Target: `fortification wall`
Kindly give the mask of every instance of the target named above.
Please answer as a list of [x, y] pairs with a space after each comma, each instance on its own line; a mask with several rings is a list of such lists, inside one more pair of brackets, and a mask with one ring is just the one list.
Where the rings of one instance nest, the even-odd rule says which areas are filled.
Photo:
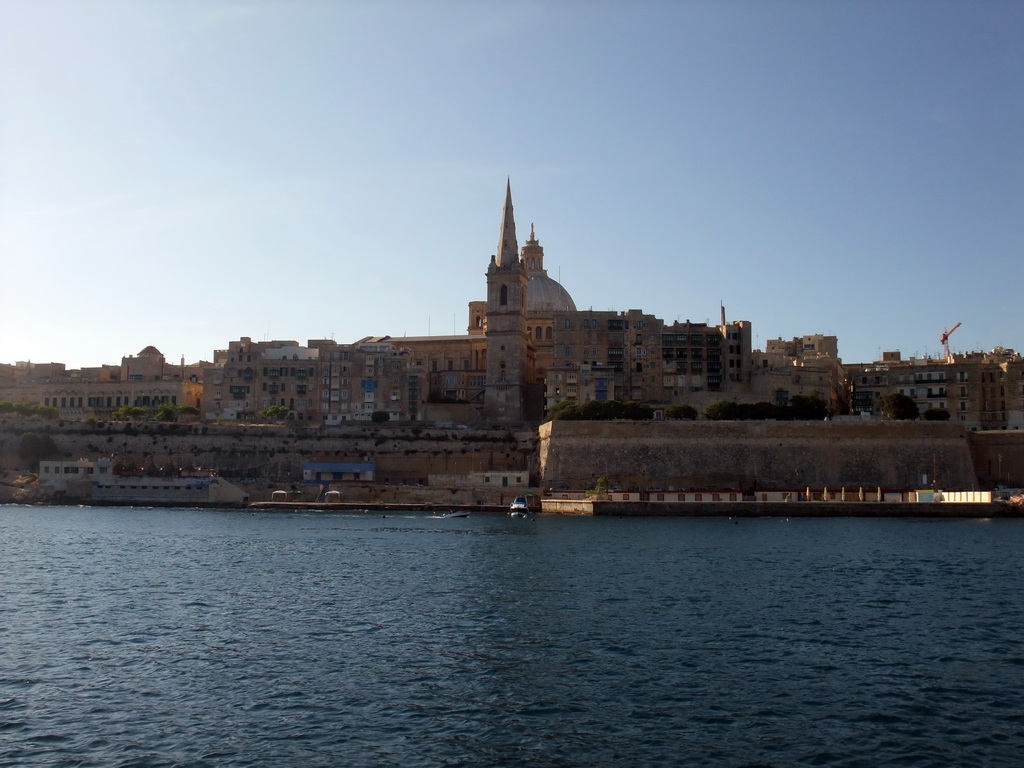
[[536, 478], [536, 433], [532, 431], [513, 432], [505, 429], [436, 429], [415, 426], [361, 425], [314, 428], [267, 426], [101, 422], [59, 422], [0, 420], [0, 470], [37, 470], [19, 454], [25, 432], [51, 438], [57, 450], [44, 458], [93, 459], [114, 454], [130, 458], [141, 469], [148, 465], [215, 469], [224, 476], [256, 487], [301, 481], [303, 464], [310, 461], [340, 463], [373, 462], [376, 466], [375, 480], [380, 484], [426, 485], [429, 475], [454, 475], [493, 471], [523, 471]]
[[1024, 430], [997, 430], [999, 431], [970, 432], [969, 439], [973, 460], [980, 483], [986, 488], [1002, 487], [1019, 488], [1024, 487]]
[[541, 483], [544, 488], [592, 488], [602, 475], [612, 487], [649, 489], [654, 488], [737, 489], [745, 491], [775, 488], [914, 488], [931, 486], [933, 478], [938, 487], [969, 491], [979, 487], [966, 432], [956, 424], [929, 422], [721, 422], [707, 421], [617, 422], [554, 421], [540, 426], [539, 460]]

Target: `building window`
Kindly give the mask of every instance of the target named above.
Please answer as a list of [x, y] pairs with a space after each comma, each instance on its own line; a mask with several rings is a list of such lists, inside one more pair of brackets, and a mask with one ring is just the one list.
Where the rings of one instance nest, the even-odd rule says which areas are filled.
[[499, 304], [503, 306], [507, 305], [508, 301], [508, 289], [506, 285], [502, 285], [500, 288], [499, 299]]

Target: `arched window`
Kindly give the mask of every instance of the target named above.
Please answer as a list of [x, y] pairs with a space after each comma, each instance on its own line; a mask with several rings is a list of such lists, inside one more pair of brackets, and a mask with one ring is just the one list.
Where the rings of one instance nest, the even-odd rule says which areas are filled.
[[500, 293], [499, 304], [503, 306], [508, 305], [508, 289], [506, 285], [502, 285], [500, 289]]
[[537, 340], [541, 340], [542, 338], [543, 331], [542, 327], [538, 326], [536, 329], [536, 331], [535, 335]]
[[551, 340], [552, 338], [552, 330], [551, 326], [548, 326], [545, 331], [545, 339], [547, 340]]

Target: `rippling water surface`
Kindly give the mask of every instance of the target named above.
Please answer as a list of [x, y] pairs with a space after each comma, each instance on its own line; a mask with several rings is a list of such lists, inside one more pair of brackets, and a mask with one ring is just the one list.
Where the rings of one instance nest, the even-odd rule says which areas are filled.
[[490, 514], [441, 521], [421, 514], [286, 514], [163, 509], [0, 508], [0, 766], [843, 766], [1024, 766], [1024, 578], [1021, 571], [1024, 521], [628, 519], [542, 518], [530, 522]]

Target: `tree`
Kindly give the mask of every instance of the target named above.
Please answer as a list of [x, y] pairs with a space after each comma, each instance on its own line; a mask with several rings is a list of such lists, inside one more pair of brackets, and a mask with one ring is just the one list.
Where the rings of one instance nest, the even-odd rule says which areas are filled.
[[371, 422], [378, 424], [383, 423], [389, 421], [391, 415], [386, 411], [377, 410], [379, 411], [374, 411], [371, 415]]
[[755, 420], [759, 421], [772, 420], [792, 420], [792, 413], [788, 406], [782, 406], [766, 401], [760, 401], [756, 403], [743, 403], [735, 404], [735, 415], [731, 418], [742, 420]]
[[712, 420], [736, 420], [739, 414], [739, 409], [736, 403], [722, 400], [712, 404], [705, 410], [703, 415], [705, 419]]
[[188, 421], [193, 421], [202, 414], [197, 407], [185, 405], [176, 407], [178, 415], [183, 417]]
[[885, 419], [896, 420], [913, 420], [918, 418], [919, 412], [918, 407], [910, 397], [898, 392], [892, 392], [879, 396], [875, 401], [875, 408], [882, 414]]
[[288, 414], [288, 409], [286, 406], [276, 405], [272, 405], [260, 411], [258, 415], [267, 421], [279, 421], [285, 419]]
[[809, 396], [799, 395], [794, 395], [790, 400], [790, 407], [792, 410], [792, 417], [797, 420], [824, 420], [828, 415], [828, 407], [826, 402], [820, 397], [813, 395]]
[[149, 416], [150, 409], [143, 407], [126, 405], [114, 411], [111, 415], [114, 420], [123, 421], [130, 421], [141, 420]]
[[625, 404], [623, 418], [631, 420], [651, 420], [653, 417], [653, 408], [648, 404], [634, 401], [630, 401]]
[[581, 420], [580, 410], [575, 402], [566, 400], [557, 403], [549, 409], [548, 414], [549, 420]]
[[932, 407], [925, 410], [921, 415], [924, 420], [935, 421], [945, 421], [950, 419], [951, 415], [948, 410], [945, 409]]
[[176, 405], [169, 403], [163, 403], [156, 409], [155, 417], [157, 421], [166, 422], [173, 422], [177, 420], [178, 411]]
[[590, 400], [578, 405], [579, 417], [583, 420], [601, 420], [609, 418], [608, 414], [608, 410], [605, 406], [605, 401]]
[[673, 405], [665, 408], [665, 418], [671, 420], [695, 420], [698, 415], [697, 409], [689, 405]]
[[57, 419], [59, 416], [59, 410], [51, 406], [45, 406], [33, 403], [17, 403], [9, 401], [0, 401], [0, 415], [17, 414], [15, 415], [33, 419]]

